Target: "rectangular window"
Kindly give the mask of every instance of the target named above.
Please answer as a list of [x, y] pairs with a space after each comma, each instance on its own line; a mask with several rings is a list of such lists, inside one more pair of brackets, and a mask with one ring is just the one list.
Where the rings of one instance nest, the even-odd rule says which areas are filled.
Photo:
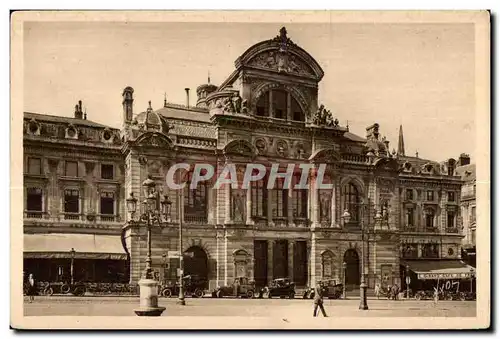
[[114, 166], [109, 164], [102, 164], [101, 167], [101, 178], [104, 179], [112, 180], [114, 177]]
[[422, 258], [439, 258], [439, 245], [437, 244], [428, 243], [422, 245]]
[[267, 214], [267, 190], [265, 184], [268, 181], [262, 180], [257, 181], [251, 181], [252, 211], [252, 216], [257, 217], [265, 217]]
[[412, 243], [408, 243], [410, 244], [403, 244], [402, 247], [402, 257], [405, 258], [417, 258], [418, 256], [418, 244]]
[[451, 202], [455, 202], [455, 192], [448, 192], [448, 201]]
[[38, 175], [42, 174], [41, 158], [35, 158], [29, 157], [28, 160], [28, 173], [31, 174]]
[[471, 206], [471, 211], [470, 222], [476, 222], [476, 208], [474, 205], [472, 208]]
[[103, 192], [101, 193], [100, 202], [100, 214], [107, 215], [114, 215], [114, 201], [115, 201], [113, 192]]
[[434, 191], [427, 191], [427, 201], [434, 201]]
[[406, 222], [407, 226], [411, 228], [412, 227], [414, 226], [414, 209], [412, 208], [408, 208], [406, 211]]
[[455, 228], [455, 213], [453, 212], [448, 212], [447, 215], [447, 228], [451, 229]]
[[426, 224], [426, 228], [430, 228], [430, 229], [434, 228], [434, 215], [432, 214], [426, 214], [425, 216]]
[[273, 217], [287, 217], [287, 198], [288, 194], [287, 189], [283, 189], [284, 182], [284, 178], [277, 178], [275, 184], [273, 191]]
[[65, 192], [65, 198], [64, 196], [65, 201], [64, 208], [64, 212], [69, 213], [79, 213], [79, 191], [75, 189], [66, 189]]
[[65, 164], [65, 176], [72, 177], [78, 177], [78, 162], [72, 161], [66, 161]]
[[42, 190], [41, 188], [33, 187], [29, 187], [31, 188], [27, 188], [27, 199], [26, 203], [28, 212], [29, 211], [39, 211], [41, 212], [43, 207], [42, 202], [43, 195]]
[[406, 197], [408, 201], [412, 201], [413, 199], [413, 190], [411, 189], [407, 189], [406, 192]]
[[308, 190], [306, 189], [295, 189], [292, 191], [293, 203], [293, 216], [297, 218], [307, 218], [307, 208]]

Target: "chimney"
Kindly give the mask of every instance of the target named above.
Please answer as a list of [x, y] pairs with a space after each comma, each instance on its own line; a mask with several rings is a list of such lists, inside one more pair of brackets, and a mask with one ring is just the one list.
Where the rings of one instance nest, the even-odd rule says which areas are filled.
[[122, 94], [123, 118], [125, 123], [129, 123], [132, 121], [133, 115], [133, 103], [134, 99], [133, 98], [134, 89], [132, 87], [128, 86], [123, 90]]
[[467, 154], [464, 153], [460, 154], [459, 160], [458, 162], [459, 162], [458, 166], [469, 165], [470, 163], [470, 156]]
[[81, 100], [79, 100], [77, 105], [75, 105], [75, 107], [74, 118], [78, 119], [82, 119], [82, 114], [83, 116], [82, 109], [82, 104]]
[[185, 88], [186, 94], [186, 105], [189, 109], [190, 104], [189, 106], [189, 93], [190, 89], [189, 88]]

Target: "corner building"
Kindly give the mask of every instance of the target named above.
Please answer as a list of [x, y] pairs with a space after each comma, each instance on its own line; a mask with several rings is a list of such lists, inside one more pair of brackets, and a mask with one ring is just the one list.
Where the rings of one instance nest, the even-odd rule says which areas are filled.
[[[190, 104], [188, 88], [185, 106], [165, 102], [161, 109], [153, 109], [150, 103], [146, 111], [134, 114], [134, 89], [128, 86], [123, 91], [123, 126], [115, 149], [120, 148], [123, 173], [119, 187], [124, 189], [118, 202], [125, 213], [113, 220], [122, 220], [121, 236], [129, 265], [127, 275], [131, 284], [138, 281], [144, 268], [147, 249], [146, 227], [139, 217], [145, 197], [141, 183], [150, 175], [159, 189], [171, 199], [171, 218], [152, 227], [152, 264], [162, 280], [177, 280], [179, 272], [178, 250], [184, 253], [184, 274], [197, 274], [208, 278], [210, 288], [232, 282], [237, 276], [247, 276], [255, 280], [258, 286], [266, 286], [273, 278], [290, 277], [299, 287], [312, 284], [319, 279], [335, 279], [354, 289], [360, 282], [362, 252], [364, 256], [366, 280], [370, 289], [378, 282], [403, 286], [408, 267], [417, 271], [445, 270], [449, 267], [465, 271], [460, 259], [461, 228], [460, 199], [461, 178], [454, 175], [454, 160], [441, 163], [405, 155], [402, 129], [397, 151], [389, 152], [389, 141], [380, 135], [380, 126], [376, 123], [366, 128], [366, 136], [361, 137], [349, 132], [348, 126], [342, 126], [334, 115], [318, 102], [318, 85], [325, 73], [311, 55], [290, 40], [284, 27], [276, 38], [254, 44], [236, 60], [234, 72], [220, 85], [202, 84], [196, 90], [197, 102]], [[216, 179], [226, 164], [235, 164], [240, 180], [247, 163], [259, 163], [270, 169], [273, 164], [280, 164], [280, 172], [285, 172], [288, 164], [296, 164], [295, 184], [301, 178], [300, 164], [311, 164], [316, 169], [326, 163], [326, 172], [322, 182], [332, 184], [333, 189], [317, 189], [317, 171], [310, 171], [307, 190], [283, 189], [283, 181], [277, 180], [274, 189], [267, 190], [267, 177], [246, 189], [232, 188], [229, 184], [213, 190]], [[166, 183], [167, 170], [175, 163], [211, 163], [217, 170], [212, 180], [198, 184], [196, 189], [170, 190]], [[133, 215], [126, 210], [125, 200], [131, 193], [138, 199], [138, 211]], [[177, 179], [190, 183], [192, 171], [177, 171]], [[179, 246], [179, 223], [183, 229], [183, 243]]]

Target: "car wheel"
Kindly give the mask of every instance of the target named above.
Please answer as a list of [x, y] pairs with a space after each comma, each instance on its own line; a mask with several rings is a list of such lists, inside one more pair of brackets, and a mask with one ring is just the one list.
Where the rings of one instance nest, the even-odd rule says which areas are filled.
[[254, 296], [254, 291], [252, 290], [248, 290], [246, 294], [247, 298], [253, 298]]
[[269, 290], [269, 292], [267, 292], [267, 298], [270, 299], [272, 298], [272, 294]]
[[167, 298], [171, 297], [172, 293], [171, 289], [167, 288], [162, 291], [162, 296]]
[[294, 299], [295, 297], [295, 293], [296, 292], [293, 291], [289, 292], [289, 297], [290, 299]]
[[63, 284], [61, 287], [61, 292], [65, 294], [69, 293], [71, 288], [70, 287], [68, 284]]
[[80, 296], [84, 295], [85, 291], [85, 289], [84, 288], [79, 286], [74, 289], [73, 294], [76, 296]]
[[198, 298], [199, 298], [203, 297], [203, 293], [204, 294], [202, 290], [200, 289], [196, 289], [194, 292], [194, 296]]
[[54, 292], [52, 288], [50, 287], [46, 288], [45, 287], [43, 294], [44, 292], [44, 295], [48, 296], [52, 296]]
[[223, 297], [223, 293], [220, 289], [218, 292], [217, 290], [216, 296], [217, 294], [217, 298], [222, 298]]

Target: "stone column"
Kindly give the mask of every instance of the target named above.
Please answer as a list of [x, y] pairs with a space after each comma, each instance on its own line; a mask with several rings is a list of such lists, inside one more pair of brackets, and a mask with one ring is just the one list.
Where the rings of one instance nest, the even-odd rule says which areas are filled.
[[295, 241], [289, 241], [288, 244], [288, 277], [293, 280], [294, 278], [294, 251]]
[[319, 192], [317, 180], [317, 175], [318, 174], [314, 173], [311, 178], [311, 188], [310, 193], [311, 199], [310, 199], [312, 207], [312, 219], [311, 217], [312, 224], [311, 228], [314, 228], [319, 226]]
[[253, 225], [254, 223], [252, 217], [252, 207], [251, 190], [251, 186], [248, 187], [246, 194], [246, 224], [249, 225]]
[[231, 189], [230, 184], [225, 184], [224, 190], [225, 196], [225, 216], [224, 223], [226, 224], [230, 224], [231, 222]]
[[228, 261], [228, 238], [227, 231], [224, 238], [224, 285], [228, 286], [228, 265], [230, 264]]
[[289, 227], [293, 227], [294, 226], [293, 205], [294, 204], [293, 197], [293, 181], [292, 181], [290, 186], [287, 191], [288, 195], [287, 202], [288, 224]]
[[221, 284], [219, 284], [220, 274], [220, 265], [221, 261], [220, 248], [220, 236], [218, 233], [216, 236], [216, 258], [217, 262], [216, 267], [216, 285], [217, 287]]
[[336, 192], [337, 188], [336, 186], [336, 182], [333, 183], [334, 187], [332, 191], [331, 202], [331, 227], [337, 227], [336, 214]]
[[267, 192], [267, 216], [268, 226], [272, 227], [274, 224], [272, 212], [272, 208], [273, 208], [272, 204], [273, 200], [272, 196], [273, 190], [268, 189]]
[[317, 267], [316, 258], [316, 233], [312, 231], [311, 238], [310, 259], [310, 282], [309, 286], [313, 287], [316, 283], [316, 265]]
[[421, 258], [422, 256], [422, 246], [423, 244], [421, 243], [417, 243], [417, 254], [418, 258]]
[[267, 252], [267, 279], [269, 285], [272, 280], [273, 280], [273, 256], [274, 244], [274, 240], [268, 240], [267, 243], [268, 243]]

